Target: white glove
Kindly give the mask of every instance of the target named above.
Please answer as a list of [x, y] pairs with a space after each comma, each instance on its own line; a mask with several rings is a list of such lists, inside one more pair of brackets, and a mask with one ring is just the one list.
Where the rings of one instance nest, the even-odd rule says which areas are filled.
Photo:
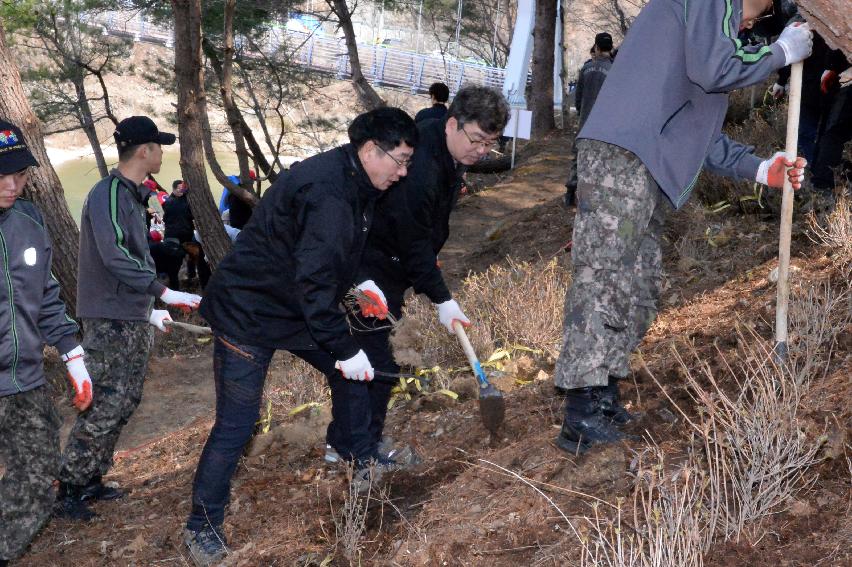
[[850, 67], [845, 70], [839, 75], [839, 81], [841, 88], [849, 85], [852, 80], [852, 67]]
[[171, 305], [177, 307], [186, 313], [198, 308], [199, 305], [202, 299], [201, 296], [173, 290], [166, 288], [161, 296], [162, 301], [168, 305]]
[[459, 304], [454, 300], [452, 299], [436, 305], [437, 310], [440, 323], [446, 327], [450, 334], [456, 334], [453, 325], [454, 321], [458, 321], [465, 327], [470, 327], [470, 321], [460, 308]]
[[785, 85], [781, 85], [778, 83], [774, 83], [772, 87], [770, 92], [773, 99], [778, 100], [782, 99], [786, 95], [788, 91], [788, 87]]
[[165, 333], [169, 333], [169, 329], [164, 323], [164, 321], [172, 321], [170, 314], [167, 310], [158, 310], [154, 309], [149, 317], [149, 323]]
[[339, 369], [345, 378], [358, 381], [371, 381], [374, 376], [374, 370], [367, 356], [363, 350], [359, 350], [353, 357], [342, 361], [335, 361], [335, 368]]
[[361, 311], [362, 316], [369, 317], [375, 317], [382, 320], [386, 319], [388, 314], [388, 309], [386, 297], [373, 280], [367, 280], [355, 287], [359, 290], [367, 297], [358, 297], [357, 301]]
[[785, 66], [802, 61], [808, 57], [812, 51], [813, 35], [808, 23], [797, 22], [790, 25], [786, 26], [776, 41], [783, 49], [785, 56]]
[[81, 345], [61, 356], [66, 365], [68, 376], [75, 391], [75, 396], [73, 400], [73, 404], [78, 410], [82, 411], [88, 408], [92, 401], [92, 382], [84, 362], [84, 350]]

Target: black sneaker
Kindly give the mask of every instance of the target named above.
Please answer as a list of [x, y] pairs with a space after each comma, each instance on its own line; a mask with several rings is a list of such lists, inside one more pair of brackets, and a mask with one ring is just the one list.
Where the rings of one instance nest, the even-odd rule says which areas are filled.
[[111, 487], [104, 484], [100, 476], [96, 476], [82, 489], [81, 496], [81, 500], [96, 500], [107, 501], [116, 500], [124, 497], [126, 492], [118, 488]]
[[601, 413], [596, 413], [590, 416], [578, 416], [573, 418], [566, 416], [556, 443], [559, 448], [571, 454], [583, 454], [594, 445], [618, 442], [629, 437], [612, 425], [609, 419]]
[[387, 436], [383, 436], [378, 446], [377, 450], [380, 457], [387, 460], [391, 460], [402, 466], [412, 466], [422, 463], [422, 459], [412, 446], [407, 444], [397, 446], [391, 437]]
[[386, 474], [403, 469], [403, 465], [394, 460], [378, 456], [379, 457], [365, 461], [356, 462], [356, 468], [351, 483], [355, 487], [358, 494], [366, 494], [374, 487], [380, 483]]
[[599, 392], [599, 403], [602, 414], [612, 422], [619, 425], [624, 425], [634, 420], [636, 417], [626, 410], [620, 402], [620, 396], [618, 384], [619, 378], [613, 377], [609, 377], [608, 386]]
[[228, 553], [227, 542], [221, 528], [215, 528], [206, 523], [204, 527], [197, 531], [188, 529], [184, 529], [184, 542], [193, 561], [197, 567], [210, 567], [224, 560]]
[[55, 517], [68, 519], [78, 521], [89, 521], [97, 517], [96, 513], [92, 511], [82, 497], [84, 487], [72, 485], [64, 483], [60, 483], [59, 490], [53, 512]]

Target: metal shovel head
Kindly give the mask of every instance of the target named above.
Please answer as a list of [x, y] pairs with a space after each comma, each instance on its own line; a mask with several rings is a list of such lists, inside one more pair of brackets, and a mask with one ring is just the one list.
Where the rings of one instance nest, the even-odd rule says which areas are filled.
[[505, 413], [505, 402], [502, 393], [492, 385], [488, 385], [479, 389], [479, 403], [481, 418], [483, 424], [489, 432], [496, 435], [497, 431], [504, 421]]

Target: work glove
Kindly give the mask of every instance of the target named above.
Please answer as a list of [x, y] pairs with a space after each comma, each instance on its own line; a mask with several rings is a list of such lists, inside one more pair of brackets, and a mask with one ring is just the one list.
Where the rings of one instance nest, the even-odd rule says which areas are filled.
[[375, 317], [381, 320], [387, 319], [388, 311], [387, 301], [385, 295], [373, 280], [367, 280], [355, 287], [362, 292], [363, 296], [359, 294], [357, 301], [362, 315], [366, 317]]
[[797, 22], [785, 27], [776, 42], [780, 45], [785, 55], [785, 66], [802, 61], [808, 57], [812, 51], [812, 32], [808, 24], [803, 22]]
[[202, 299], [199, 295], [182, 292], [166, 288], [161, 296], [162, 301], [168, 305], [174, 306], [180, 309], [185, 313], [188, 313], [193, 310], [197, 309]]
[[465, 327], [470, 327], [470, 321], [462, 311], [456, 301], [452, 299], [436, 305], [437, 310], [440, 323], [446, 327], [450, 334], [456, 334], [452, 324], [456, 321], [458, 321]]
[[153, 309], [148, 319], [149, 323], [165, 333], [168, 333], [170, 329], [166, 326], [164, 322], [173, 320], [170, 314], [167, 310], [159, 310]]
[[761, 162], [757, 172], [756, 181], [773, 188], [783, 188], [784, 176], [786, 170], [794, 190], [799, 189], [804, 176], [804, 169], [807, 164], [806, 160], [802, 157], [797, 157], [794, 166], [794, 163], [786, 159], [784, 152], [776, 152], [773, 156], [768, 159]]
[[771, 88], [770, 92], [773, 99], [778, 100], [783, 99], [786, 95], [788, 91], [788, 87], [786, 85], [782, 85], [778, 83], [774, 83]]
[[820, 85], [820, 89], [823, 94], [827, 94], [839, 88], [839, 76], [837, 72], [833, 70], [825, 70], [821, 76]]
[[84, 362], [84, 350], [81, 345], [76, 347], [64, 355], [62, 355], [62, 359], [66, 364], [68, 377], [75, 391], [75, 395], [73, 399], [73, 405], [80, 411], [86, 410], [90, 405], [92, 401], [92, 382]]
[[367, 356], [363, 350], [359, 350], [353, 357], [342, 361], [336, 361], [335, 366], [342, 374], [347, 379], [361, 381], [371, 381], [374, 376], [374, 370]]

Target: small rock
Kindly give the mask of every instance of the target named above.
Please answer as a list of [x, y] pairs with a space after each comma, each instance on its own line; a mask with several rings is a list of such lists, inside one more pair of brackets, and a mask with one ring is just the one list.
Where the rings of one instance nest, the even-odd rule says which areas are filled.
[[812, 515], [814, 511], [813, 507], [805, 501], [799, 500], [795, 500], [790, 506], [789, 510], [792, 515], [798, 517], [803, 517]]
[[[777, 266], [769, 273], [768, 280], [773, 283], [777, 283], [778, 277], [779, 268]], [[797, 266], [789, 266], [788, 280], [792, 280], [794, 276], [801, 272], [801, 268]]]

